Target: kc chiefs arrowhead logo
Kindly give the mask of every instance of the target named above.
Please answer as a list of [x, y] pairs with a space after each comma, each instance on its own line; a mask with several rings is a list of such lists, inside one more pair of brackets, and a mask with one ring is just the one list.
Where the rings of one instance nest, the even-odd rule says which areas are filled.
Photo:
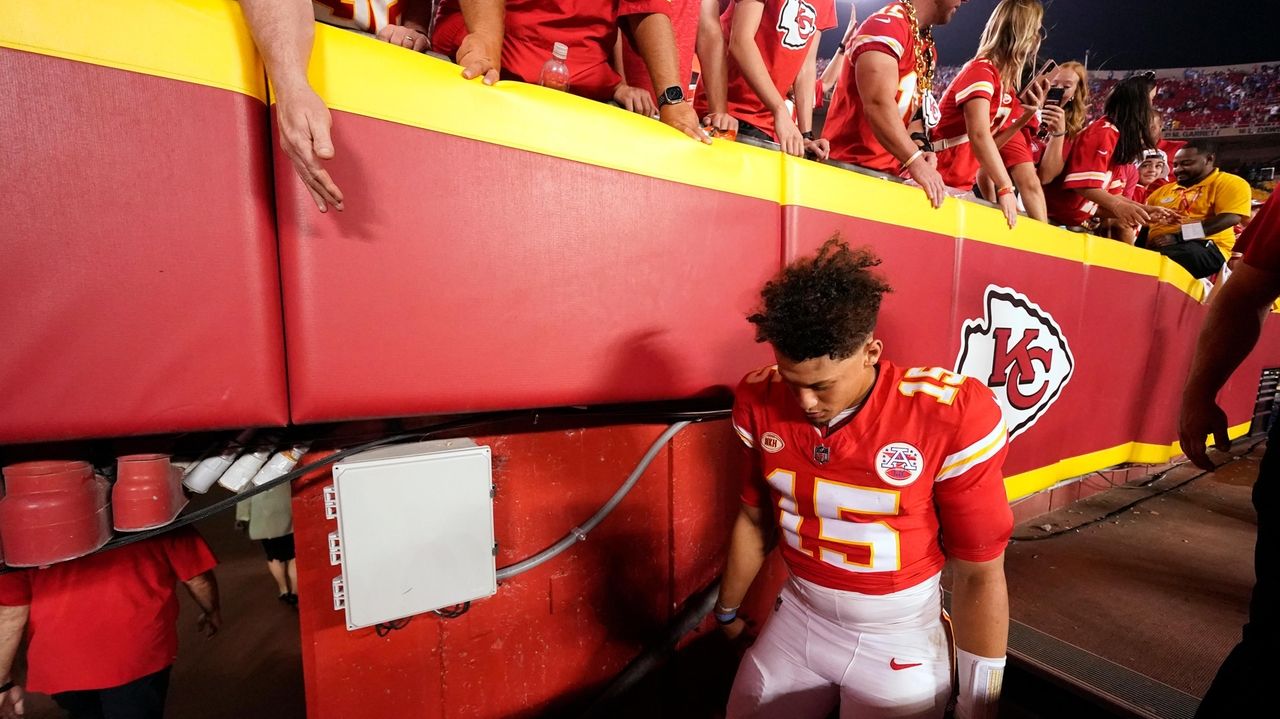
[[816, 10], [813, 5], [803, 0], [785, 0], [779, 12], [777, 26], [781, 43], [786, 47], [792, 49], [804, 49], [816, 30]]
[[1051, 315], [1018, 291], [989, 284], [984, 295], [985, 317], [980, 320], [966, 320], [962, 327], [962, 341], [955, 372], [981, 380], [993, 391], [1003, 410], [1010, 440], [1031, 427], [1059, 397], [1073, 374], [1074, 358], [1061, 328]]

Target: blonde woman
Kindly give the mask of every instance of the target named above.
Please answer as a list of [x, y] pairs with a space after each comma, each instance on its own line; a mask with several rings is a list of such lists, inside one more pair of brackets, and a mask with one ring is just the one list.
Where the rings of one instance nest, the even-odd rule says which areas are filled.
[[1034, 58], [1040, 43], [1044, 10], [1040, 0], [1002, 0], [992, 13], [983, 32], [976, 57], [965, 65], [943, 95], [940, 120], [934, 132], [934, 148], [938, 153], [938, 168], [947, 186], [966, 193], [972, 189], [980, 168], [996, 183], [995, 200], [1004, 213], [1011, 229], [1016, 223], [1018, 206], [1012, 181], [1001, 158], [995, 134], [1005, 126], [1017, 105], [1016, 86], [1029, 59]]
[[1040, 155], [1037, 159], [1037, 174], [1042, 185], [1046, 185], [1055, 180], [1065, 167], [1066, 158], [1070, 155], [1072, 145], [1088, 124], [1090, 94], [1087, 70], [1081, 63], [1073, 61], [1061, 65], [1051, 78], [1051, 88], [1063, 88], [1063, 99], [1060, 111], [1045, 108], [1042, 129], [1036, 133], [1032, 139], [1036, 144], [1031, 145], [1031, 153]]

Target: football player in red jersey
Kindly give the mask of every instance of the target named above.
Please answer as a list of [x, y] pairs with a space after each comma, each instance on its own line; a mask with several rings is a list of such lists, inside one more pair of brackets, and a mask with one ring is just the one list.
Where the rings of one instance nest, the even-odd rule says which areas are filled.
[[742, 661], [728, 702], [728, 717], [825, 717], [838, 703], [842, 717], [942, 717], [950, 695], [951, 662], [942, 618], [940, 572], [947, 561], [954, 571], [952, 614], [959, 667], [959, 718], [994, 716], [1006, 652], [1008, 605], [1002, 557], [1013, 525], [1000, 470], [1006, 451], [1006, 425], [992, 392], [983, 384], [940, 368], [900, 368], [881, 358], [882, 344], [873, 334], [881, 297], [890, 287], [870, 270], [880, 261], [867, 250], [853, 250], [834, 237], [813, 256], [792, 263], [762, 289], [763, 309], [747, 318], [756, 325], [757, 339], [771, 343], [778, 364], [749, 374], [736, 390], [732, 424], [756, 465], [745, 481], [715, 615], [731, 637], [744, 629], [736, 611], [764, 561], [766, 532], [777, 527], [782, 555], [790, 572], [775, 613]]
[[860, 26], [843, 60], [852, 64], [852, 74], [834, 90], [822, 135], [829, 141], [831, 158], [887, 173], [907, 175], [923, 188], [934, 208], [940, 207], [946, 195], [945, 184], [936, 168], [936, 156], [919, 146], [908, 127], [918, 128], [921, 132], [937, 123], [937, 108], [931, 89], [937, 63], [931, 28], [948, 23], [965, 0], [899, 0], [872, 14]]
[[1017, 85], [1028, 59], [1034, 58], [1039, 47], [1044, 9], [1039, 0], [1002, 0], [992, 13], [984, 29], [976, 56], [964, 66], [944, 94], [940, 106], [940, 118], [934, 142], [940, 172], [946, 185], [963, 193], [970, 192], [981, 168], [995, 184], [994, 200], [1004, 213], [1010, 229], [1016, 225], [1018, 208], [1014, 185], [1000, 157], [1000, 148], [1033, 117], [1048, 87], [1048, 78], [1037, 78], [1030, 107], [1024, 109], [1017, 120], [1010, 120], [1014, 110], [1019, 108]]

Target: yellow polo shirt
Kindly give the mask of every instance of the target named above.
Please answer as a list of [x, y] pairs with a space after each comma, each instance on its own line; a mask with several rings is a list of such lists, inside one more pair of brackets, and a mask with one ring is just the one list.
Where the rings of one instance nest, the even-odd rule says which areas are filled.
[[[1243, 178], [1215, 169], [1207, 178], [1189, 188], [1174, 183], [1159, 188], [1146, 199], [1148, 205], [1172, 209], [1183, 214], [1187, 223], [1200, 221], [1216, 215], [1228, 213], [1248, 217], [1251, 213], [1252, 190]], [[1229, 259], [1236, 238], [1233, 228], [1229, 228], [1208, 237]], [[1181, 227], [1177, 225], [1161, 225], [1153, 224], [1150, 228], [1150, 236], [1154, 237], [1180, 231]]]

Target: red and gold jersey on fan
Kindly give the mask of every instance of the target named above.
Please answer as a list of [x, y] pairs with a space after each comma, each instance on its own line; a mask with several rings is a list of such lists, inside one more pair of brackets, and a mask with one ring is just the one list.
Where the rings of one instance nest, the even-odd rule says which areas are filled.
[[385, 26], [399, 23], [402, 6], [400, 0], [312, 0], [314, 16], [317, 21], [328, 24], [337, 25], [375, 34]]
[[[791, 89], [810, 52], [810, 46], [818, 32], [830, 29], [838, 25], [834, 0], [763, 0], [762, 16], [754, 39], [777, 92], [785, 98]], [[729, 114], [767, 133], [776, 140], [773, 116], [751, 87], [731, 53], [727, 67], [728, 88], [727, 95], [727, 109]], [[726, 37], [730, 36], [733, 16], [739, 3], [760, 0], [735, 0], [722, 15], [722, 26]]]
[[[672, 3], [668, 0], [509, 0], [505, 3], [504, 34], [502, 52], [502, 77], [537, 84], [543, 66], [551, 57], [554, 42], [564, 43], [568, 49], [566, 64], [570, 72], [569, 91], [573, 94], [604, 102], [612, 100], [615, 88], [622, 80], [610, 63], [617, 36], [619, 19], [626, 16], [659, 13], [671, 16]], [[454, 59], [467, 30], [457, 0], [441, 0], [437, 8], [431, 39], [433, 50]]]
[[998, 69], [987, 58], [975, 58], [967, 63], [944, 93], [940, 106], [940, 121], [933, 133], [935, 145], [947, 147], [938, 153], [938, 170], [949, 187], [968, 189], [972, 187], [976, 179], [980, 165], [967, 136], [968, 131], [963, 108], [968, 101], [985, 98], [990, 104], [990, 128], [993, 135], [1006, 125], [1017, 105], [1012, 94], [1005, 90]]
[[918, 76], [916, 67], [918, 47], [905, 6], [895, 1], [865, 19], [850, 42], [845, 61], [851, 64], [844, 71], [845, 81], [836, 85], [826, 119], [822, 136], [830, 142], [831, 158], [893, 174], [900, 172], [900, 162], [877, 141], [866, 115], [866, 110], [857, 88], [855, 69], [858, 58], [868, 52], [886, 53], [898, 63], [898, 88], [894, 98], [905, 128], [918, 110], [917, 91]]
[[1086, 127], [1074, 141], [1063, 170], [1055, 180], [1044, 188], [1049, 218], [1053, 224], [1072, 226], [1082, 225], [1095, 215], [1098, 206], [1077, 193], [1076, 189], [1102, 189], [1114, 194], [1120, 194], [1123, 190], [1123, 184], [1116, 186], [1113, 182], [1113, 166], [1114, 152], [1119, 139], [1119, 130], [1105, 118], [1099, 118]]
[[947, 557], [978, 562], [996, 559], [1004, 551], [1012, 529], [1012, 516], [1001, 475], [1008, 440], [1002, 414], [990, 390], [981, 383], [939, 368], [902, 369], [882, 360], [875, 385], [857, 414], [828, 434], [809, 422], [774, 366], [749, 374], [736, 389], [733, 417], [734, 430], [756, 456], [759, 473], [745, 480], [741, 500], [750, 506], [770, 507], [781, 531], [783, 556], [794, 575], [829, 588], [880, 595], [906, 589], [939, 573]]

